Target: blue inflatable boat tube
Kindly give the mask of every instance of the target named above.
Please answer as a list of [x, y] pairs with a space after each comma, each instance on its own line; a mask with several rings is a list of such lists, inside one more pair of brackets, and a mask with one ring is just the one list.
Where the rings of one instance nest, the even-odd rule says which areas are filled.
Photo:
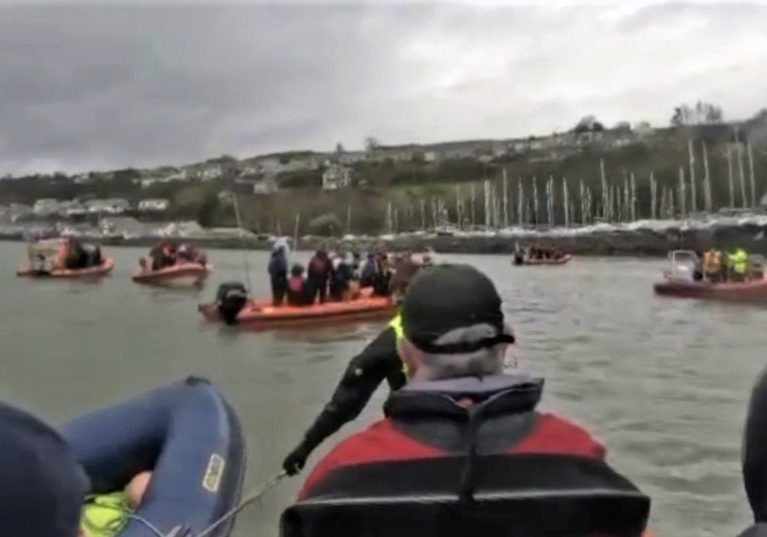
[[[62, 434], [71, 445], [78, 460], [91, 480], [91, 494], [99, 494], [122, 490], [135, 474], [148, 470], [154, 473], [141, 505], [135, 515], [150, 523], [165, 535], [194, 536], [206, 530], [239, 502], [246, 463], [246, 450], [238, 418], [223, 396], [206, 380], [191, 378], [184, 381], [146, 393], [134, 399], [75, 419], [61, 428]], [[118, 537], [146, 537], [153, 534], [143, 522], [132, 518]], [[207, 536], [226, 537], [232, 531], [233, 521], [228, 519]]]

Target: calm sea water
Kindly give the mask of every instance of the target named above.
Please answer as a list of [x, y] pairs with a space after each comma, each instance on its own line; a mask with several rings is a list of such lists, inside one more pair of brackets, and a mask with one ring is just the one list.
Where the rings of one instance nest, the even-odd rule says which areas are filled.
[[[739, 450], [745, 407], [751, 383], [765, 361], [767, 309], [653, 297], [651, 285], [663, 266], [661, 261], [585, 258], [559, 268], [513, 268], [505, 256], [442, 256], [443, 260], [472, 263], [492, 277], [504, 298], [506, 311], [519, 337], [514, 351], [522, 367], [547, 378], [543, 406], [584, 423], [607, 443], [610, 462], [653, 497], [652, 524], [659, 537], [683, 535], [718, 536], [733, 535], [749, 521], [740, 475]], [[202, 323], [195, 304], [211, 298], [219, 281], [244, 279], [242, 252], [210, 251], [216, 273], [206, 289], [200, 293], [156, 290], [135, 285], [128, 279], [143, 249], [119, 248], [106, 250], [117, 262], [114, 275], [96, 284], [22, 280], [14, 277], [15, 266], [25, 253], [22, 244], [0, 243], [0, 336], [2, 343], [0, 398], [35, 411], [54, 423], [191, 374], [207, 376], [228, 396], [239, 413], [247, 435], [249, 453], [248, 486], [253, 486], [275, 475], [285, 454], [292, 448], [331, 393], [347, 361], [381, 330], [383, 323], [365, 323], [286, 332], [240, 332]], [[293, 478], [270, 492], [261, 504], [248, 508], [239, 519], [236, 537], [276, 536], [278, 515], [294, 496], [301, 478]], [[266, 294], [266, 253], [249, 253], [251, 276], [256, 293]], [[359, 421], [343, 430], [341, 436], [378, 418], [385, 392], [382, 388]], [[314, 463], [339, 437], [332, 438], [313, 456]]]

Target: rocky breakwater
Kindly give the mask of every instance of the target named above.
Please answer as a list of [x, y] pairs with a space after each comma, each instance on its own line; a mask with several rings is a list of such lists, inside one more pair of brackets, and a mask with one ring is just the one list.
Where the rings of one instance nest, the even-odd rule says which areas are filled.
[[473, 254], [512, 253], [516, 246], [544, 246], [579, 255], [665, 256], [670, 250], [679, 249], [704, 250], [713, 247], [724, 249], [742, 247], [753, 253], [767, 254], [767, 216], [753, 216], [747, 218], [692, 221], [642, 221], [629, 224], [601, 224], [579, 228], [538, 230], [512, 228], [493, 232], [418, 233], [371, 237], [347, 237], [340, 239], [305, 238], [301, 244], [302, 248], [315, 248], [321, 246], [333, 248], [342, 246], [364, 250], [383, 244], [388, 250], [405, 250], [422, 251], [431, 249], [441, 253], [462, 253]]

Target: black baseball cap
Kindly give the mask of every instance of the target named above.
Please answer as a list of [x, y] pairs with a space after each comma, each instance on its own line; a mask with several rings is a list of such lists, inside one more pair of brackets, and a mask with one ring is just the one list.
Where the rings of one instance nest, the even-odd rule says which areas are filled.
[[[422, 351], [437, 354], [458, 354], [469, 353], [502, 343], [512, 343], [516, 340], [506, 325], [501, 307], [501, 299], [492, 281], [484, 274], [472, 266], [459, 264], [443, 264], [421, 270], [413, 279], [408, 288], [403, 301], [402, 312], [403, 327], [406, 338]], [[466, 332], [459, 341], [442, 344], [435, 343], [443, 336], [456, 329], [475, 327], [487, 325], [489, 329]]]

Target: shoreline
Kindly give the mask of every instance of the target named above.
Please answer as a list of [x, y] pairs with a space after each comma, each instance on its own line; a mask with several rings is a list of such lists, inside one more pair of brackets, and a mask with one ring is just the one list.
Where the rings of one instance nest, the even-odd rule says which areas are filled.
[[[659, 257], [674, 249], [703, 250], [713, 247], [723, 249], [742, 247], [753, 253], [767, 253], [767, 215], [755, 215], [749, 218], [705, 221], [647, 221], [614, 225], [602, 224], [578, 228], [554, 228], [550, 230], [532, 230], [516, 228], [495, 231], [426, 233], [422, 232], [395, 235], [330, 237], [306, 236], [299, 238], [299, 250], [342, 247], [364, 251], [380, 245], [392, 250], [434, 251], [440, 253], [465, 254], [511, 254], [517, 246], [542, 245], [575, 255]], [[274, 237], [259, 236], [239, 237], [158, 237], [154, 236], [122, 237], [113, 235], [104, 237], [83, 236], [81, 240], [97, 242], [105, 246], [122, 246], [149, 247], [164, 239], [183, 241], [203, 248], [270, 250]], [[19, 242], [24, 240], [24, 232], [0, 233], [0, 240]]]

